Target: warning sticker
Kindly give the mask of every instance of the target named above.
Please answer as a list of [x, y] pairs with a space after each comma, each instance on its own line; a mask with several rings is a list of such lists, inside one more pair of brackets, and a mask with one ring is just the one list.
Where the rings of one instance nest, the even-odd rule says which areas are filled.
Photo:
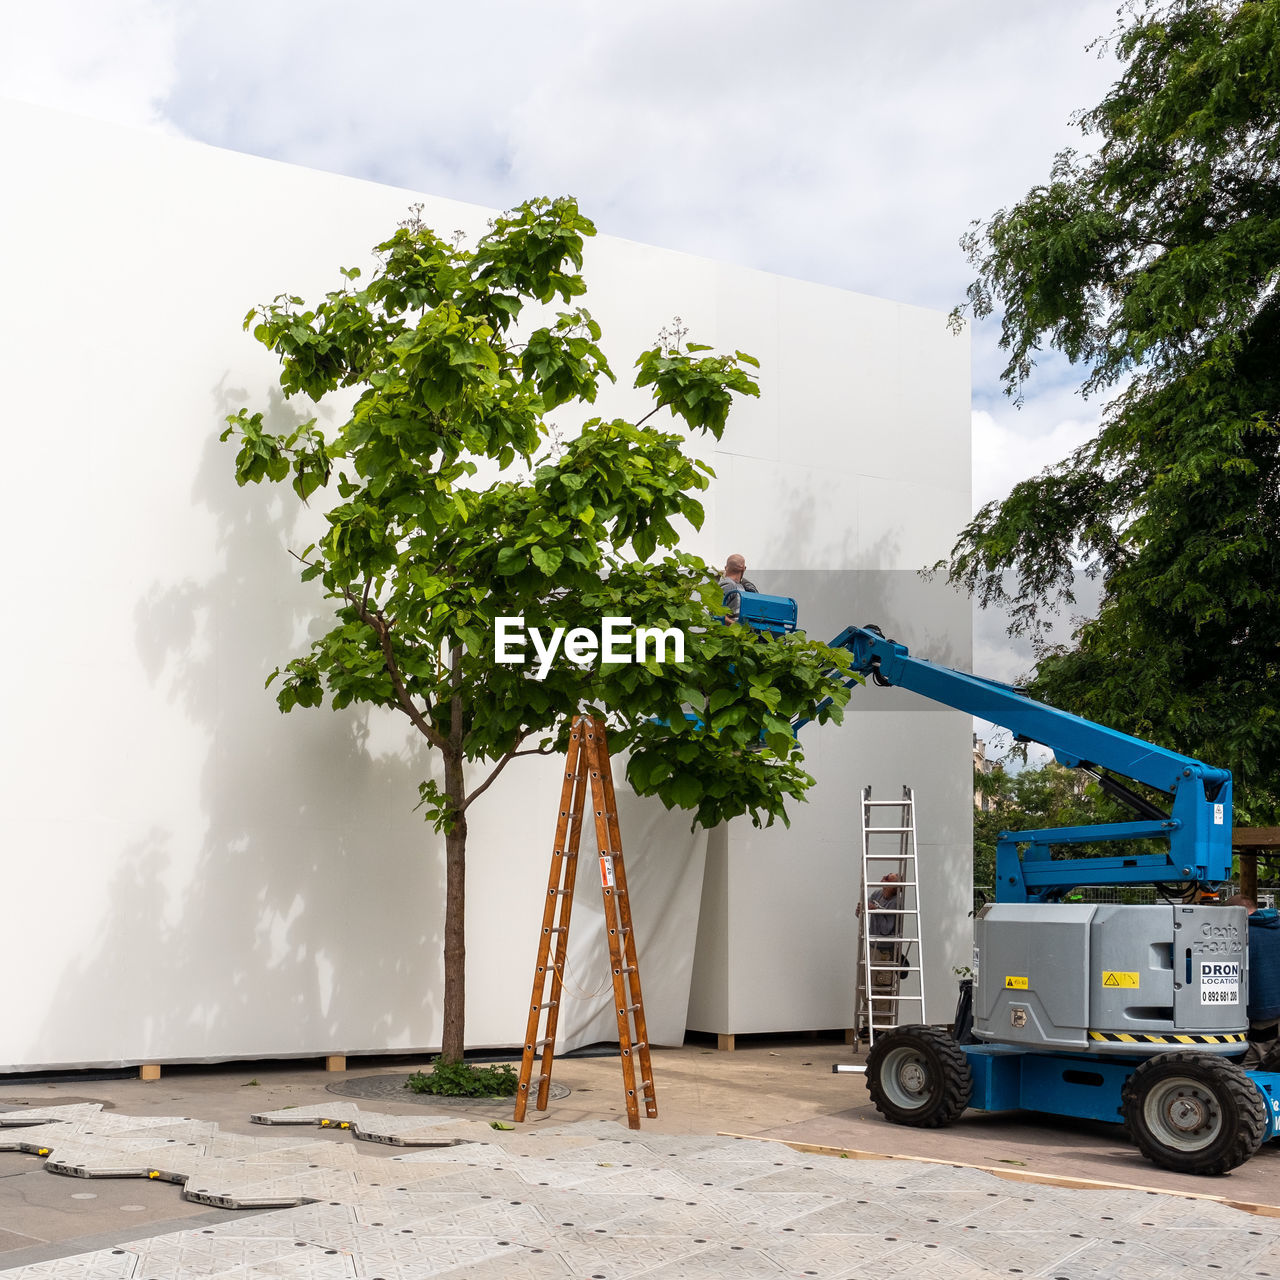
[[1205, 1005], [1239, 1005], [1240, 962], [1236, 961], [1202, 961], [1200, 965], [1200, 1004]]
[[1017, 989], [1024, 990], [1029, 989], [1029, 985], [1028, 978], [1024, 976], [1006, 976], [1005, 981], [1005, 989]]
[[614, 864], [612, 856], [603, 855], [599, 858], [602, 888], [613, 888], [615, 884]]
[[1140, 976], [1138, 972], [1122, 971], [1103, 971], [1102, 978], [1102, 985], [1107, 988], [1138, 988], [1140, 984]]

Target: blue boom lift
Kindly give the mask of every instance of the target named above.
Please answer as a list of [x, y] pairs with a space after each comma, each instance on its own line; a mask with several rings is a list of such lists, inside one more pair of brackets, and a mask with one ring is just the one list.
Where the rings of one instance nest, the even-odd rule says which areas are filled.
[[[1020, 741], [1043, 744], [1063, 766], [1081, 769], [1134, 814], [1134, 821], [1001, 833], [997, 844], [996, 895], [974, 918], [978, 976], [973, 985], [973, 1043], [959, 1043], [945, 1027], [903, 1026], [877, 1036], [866, 1063], [869, 1092], [878, 1111], [891, 1122], [925, 1128], [950, 1124], [969, 1107], [987, 1111], [1022, 1109], [1123, 1124], [1144, 1155], [1163, 1168], [1220, 1175], [1249, 1159], [1263, 1141], [1280, 1136], [1280, 1073], [1243, 1069], [1238, 1060], [1247, 1048], [1247, 916], [1243, 908], [1207, 905], [1197, 899], [1231, 875], [1231, 773], [1034, 701], [1018, 689], [921, 660], [873, 627], [848, 627], [831, 643], [853, 654], [852, 671], [880, 685], [900, 687], [1005, 727]], [[773, 636], [796, 629], [796, 603], [788, 598], [743, 594], [741, 621]], [[1152, 907], [1062, 901], [1076, 887], [1156, 885], [1168, 900]], [[1070, 856], [1072, 846], [1115, 844], [1115, 856]], [[1160, 852], [1125, 851], [1125, 845], [1156, 840], [1165, 846]], [[1134, 781], [1155, 792], [1163, 805], [1131, 788]]]

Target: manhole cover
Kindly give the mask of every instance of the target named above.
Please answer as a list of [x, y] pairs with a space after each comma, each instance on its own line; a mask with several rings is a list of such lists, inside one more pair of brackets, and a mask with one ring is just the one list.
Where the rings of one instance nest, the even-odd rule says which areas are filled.
[[[327, 1091], [349, 1097], [416, 1104], [430, 1106], [472, 1106], [488, 1104], [514, 1106], [515, 1097], [497, 1098], [443, 1097], [425, 1093], [416, 1093], [406, 1087], [410, 1073], [361, 1077], [334, 1082], [326, 1086]], [[570, 1090], [566, 1087], [552, 1083], [550, 1087], [550, 1098], [559, 1100], [570, 1096]]]

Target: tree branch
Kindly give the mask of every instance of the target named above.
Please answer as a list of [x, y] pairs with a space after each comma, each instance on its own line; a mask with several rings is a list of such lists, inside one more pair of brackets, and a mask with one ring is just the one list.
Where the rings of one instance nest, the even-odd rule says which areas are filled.
[[[461, 646], [455, 641], [451, 646], [449, 654], [450, 711], [448, 743], [460, 761], [463, 754], [464, 740], [462, 694]], [[459, 809], [459, 813], [466, 808], [465, 802]]]
[[447, 740], [432, 726], [415, 706], [402, 678], [391, 647], [389, 627], [376, 615], [369, 616], [377, 622], [370, 622], [379, 637], [385, 663], [402, 710], [432, 745], [444, 751]]
[[391, 644], [391, 629], [377, 611], [370, 611], [362, 601], [358, 602], [349, 590], [343, 588], [343, 594], [356, 609], [362, 621], [373, 629], [379, 640], [386, 668], [391, 679], [400, 707], [412, 722], [434, 747], [444, 750], [447, 741], [414, 705], [402, 678]]
[[[367, 578], [362, 597], [358, 600], [348, 588], [342, 588], [343, 597], [356, 609], [361, 620], [373, 630], [378, 637], [386, 668], [390, 677], [401, 709], [432, 745], [440, 749], [445, 748], [446, 740], [414, 705], [395, 660], [390, 638], [390, 627], [377, 611], [368, 610], [367, 603], [372, 581]], [[289, 554], [304, 564], [310, 566], [312, 562], [290, 548]], [[428, 702], [427, 711], [431, 708]]]
[[[508, 751], [502, 758], [485, 781], [471, 791], [462, 807], [464, 811], [479, 795], [489, 788], [509, 762], [518, 756], [553, 754], [554, 748], [549, 745], [542, 747]], [[527, 734], [522, 734], [517, 740], [517, 745], [524, 740]]]

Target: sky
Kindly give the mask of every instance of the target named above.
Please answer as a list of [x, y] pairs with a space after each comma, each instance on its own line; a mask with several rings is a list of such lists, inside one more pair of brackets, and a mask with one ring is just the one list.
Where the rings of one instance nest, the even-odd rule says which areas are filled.
[[[1064, 147], [1089, 148], [1071, 115], [1098, 102], [1119, 71], [1111, 54], [1088, 46], [1115, 28], [1117, 0], [607, 0], [366, 0], [358, 6], [329, 0], [0, 0], [0, 94], [256, 155], [500, 208], [536, 194], [574, 194], [601, 232], [941, 310], [960, 304], [973, 273], [957, 243], [969, 224], [1014, 201], [1047, 176], [1053, 155]], [[1018, 408], [1002, 393], [998, 325], [988, 320], [973, 330], [974, 507], [1067, 454], [1096, 430], [1101, 406], [1075, 394], [1083, 376], [1055, 355], [1042, 361]], [[1029, 653], [1005, 639], [999, 618], [977, 619], [975, 669], [1007, 680], [1030, 668]]]

